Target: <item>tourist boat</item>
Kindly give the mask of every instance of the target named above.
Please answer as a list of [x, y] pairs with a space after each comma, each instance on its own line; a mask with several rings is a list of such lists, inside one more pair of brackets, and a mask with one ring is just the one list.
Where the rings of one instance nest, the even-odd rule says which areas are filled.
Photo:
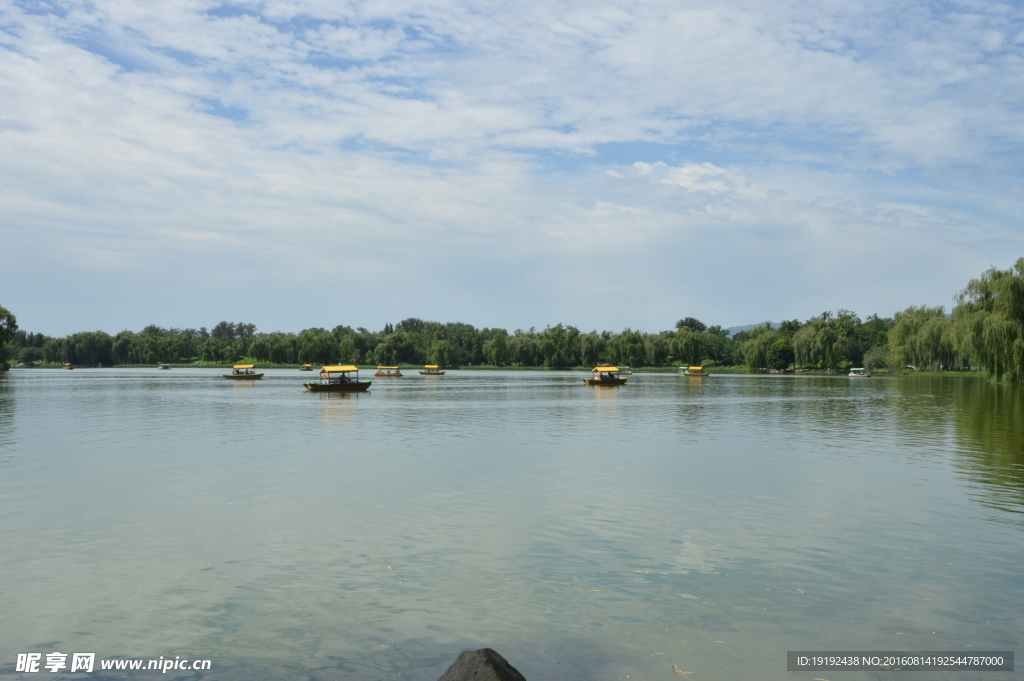
[[593, 368], [593, 377], [589, 379], [583, 379], [587, 385], [598, 386], [617, 386], [626, 384], [627, 379], [620, 377], [619, 367], [601, 366]]
[[403, 377], [398, 367], [394, 366], [378, 366], [374, 375], [377, 377]]
[[299, 371], [313, 371], [313, 368], [311, 364], [304, 364], [300, 367]]
[[72, 370], [74, 369], [74, 365], [69, 362], [64, 364], [63, 368], [66, 370]]
[[303, 384], [308, 391], [321, 392], [346, 392], [367, 391], [372, 381], [359, 381], [358, 376], [358, 368], [352, 364], [343, 366], [325, 366], [321, 368], [319, 381], [307, 382]]
[[445, 374], [447, 372], [440, 370], [439, 365], [425, 365], [424, 370], [419, 372], [421, 375], [430, 376], [440, 376]]
[[873, 376], [869, 371], [864, 368], [851, 368], [848, 377], [865, 378]]
[[687, 367], [679, 367], [679, 375], [691, 377], [703, 377], [711, 375], [704, 371], [702, 366], [689, 366]]
[[158, 368], [158, 369], [163, 370], [170, 370], [171, 368], [170, 364], [161, 364]]
[[232, 373], [223, 375], [224, 379], [239, 380], [260, 380], [265, 375], [262, 373], [256, 373], [255, 366], [251, 364], [246, 364], [244, 365], [235, 365], [232, 370]]
[[618, 372], [620, 376], [629, 376], [633, 375], [632, 369], [628, 366], [619, 367]]

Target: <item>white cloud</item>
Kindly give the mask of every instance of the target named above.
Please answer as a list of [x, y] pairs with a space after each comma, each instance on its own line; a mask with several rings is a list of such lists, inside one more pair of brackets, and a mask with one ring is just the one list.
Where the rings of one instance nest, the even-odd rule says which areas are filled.
[[[565, 319], [585, 326], [658, 328], [671, 322], [681, 304], [723, 325], [860, 305], [887, 313], [911, 303], [943, 303], [970, 277], [995, 260], [1019, 253], [1021, 106], [1021, 11], [1009, 5], [974, 3], [943, 11], [921, 3], [650, 3], [242, 2], [112, 1], [8, 4], [0, 12], [0, 237], [25, 255], [0, 275], [0, 292], [26, 325], [58, 333], [94, 326], [95, 308], [78, 317], [46, 308], [70, 284], [94, 298], [126, 301], [102, 322], [112, 328], [153, 320], [149, 300], [165, 295], [168, 314], [226, 316], [220, 299], [174, 308], [170, 291], [198, 297], [213, 288], [236, 300], [255, 290], [266, 300], [307, 300], [265, 323], [276, 328], [306, 324], [319, 305], [306, 289], [326, 279], [357, 295], [344, 313], [352, 323], [372, 326], [405, 314], [523, 327]], [[709, 290], [705, 282], [736, 267], [736, 282], [760, 276], [758, 291]], [[17, 282], [55, 261], [63, 273], [32, 289]], [[152, 285], [129, 286], [144, 272]], [[607, 319], [608, 301], [623, 312]], [[210, 323], [206, 317], [165, 323]], [[253, 302], [251, 315], [270, 314]]]

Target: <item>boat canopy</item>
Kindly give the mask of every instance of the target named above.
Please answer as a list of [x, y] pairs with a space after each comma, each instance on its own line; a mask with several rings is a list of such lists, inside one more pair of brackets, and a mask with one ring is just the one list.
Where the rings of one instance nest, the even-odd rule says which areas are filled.
[[689, 366], [688, 369], [692, 371], [702, 371], [704, 367], [700, 366]]
[[233, 366], [234, 369], [245, 369], [254, 368], [254, 364], [238, 364]]
[[358, 367], [352, 365], [348, 365], [340, 366], [334, 365], [336, 366], [323, 366], [320, 372], [336, 373], [353, 372], [358, 371]]
[[378, 366], [377, 369], [380, 370], [396, 370], [400, 367], [394, 366]]
[[439, 368], [439, 365], [425, 365], [425, 368], [428, 369], [435, 369]]
[[593, 371], [598, 372], [618, 372], [620, 368], [611, 366], [601, 366], [593, 368]]

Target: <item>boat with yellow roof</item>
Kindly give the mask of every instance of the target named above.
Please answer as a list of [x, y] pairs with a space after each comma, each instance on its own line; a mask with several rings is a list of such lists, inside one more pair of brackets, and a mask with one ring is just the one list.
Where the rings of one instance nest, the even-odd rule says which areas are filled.
[[419, 372], [421, 375], [430, 376], [440, 376], [445, 374], [447, 372], [440, 370], [439, 365], [425, 365], [423, 370]]
[[403, 377], [398, 366], [378, 366], [374, 375], [377, 377]]
[[260, 380], [265, 374], [256, 372], [255, 365], [251, 364], [238, 364], [233, 367], [231, 374], [224, 374], [223, 377], [230, 380]]
[[309, 382], [303, 384], [308, 391], [319, 392], [353, 392], [366, 391], [373, 381], [360, 381], [358, 377], [358, 368], [353, 365], [343, 365], [341, 366], [323, 366], [320, 371], [320, 380]]
[[702, 366], [689, 366], [687, 367], [679, 367], [679, 375], [691, 377], [705, 377], [711, 375], [704, 371]]
[[596, 386], [615, 386], [624, 385], [628, 379], [621, 377], [618, 367], [610, 366], [601, 366], [593, 368], [593, 377], [589, 379], [583, 379], [587, 385]]

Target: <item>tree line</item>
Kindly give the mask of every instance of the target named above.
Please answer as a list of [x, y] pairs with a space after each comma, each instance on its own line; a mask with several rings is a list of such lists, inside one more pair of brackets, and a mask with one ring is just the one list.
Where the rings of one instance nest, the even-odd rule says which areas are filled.
[[113, 335], [102, 331], [82, 332], [59, 338], [19, 330], [14, 315], [0, 306], [0, 351], [17, 361], [96, 365], [250, 361], [277, 364], [324, 364], [337, 362], [375, 365], [420, 364], [563, 368], [615, 364], [637, 367], [661, 367], [677, 365], [745, 366], [753, 370], [798, 368], [833, 371], [855, 366], [895, 369], [911, 366], [924, 369], [982, 367], [998, 378], [1024, 383], [1024, 261], [1022, 257], [1008, 270], [991, 269], [962, 289], [950, 314], [942, 307], [910, 307], [888, 319], [874, 314], [863, 319], [849, 310], [826, 311], [805, 321], [789, 320], [730, 335], [726, 330], [691, 317], [679, 320], [672, 329], [651, 333], [635, 330], [587, 332], [563, 323], [541, 329], [478, 328], [466, 323], [445, 323], [409, 318], [375, 332], [362, 327], [309, 328], [299, 332], [258, 332], [255, 324], [222, 322], [210, 329], [178, 329], [150, 325], [138, 332], [126, 330]]

